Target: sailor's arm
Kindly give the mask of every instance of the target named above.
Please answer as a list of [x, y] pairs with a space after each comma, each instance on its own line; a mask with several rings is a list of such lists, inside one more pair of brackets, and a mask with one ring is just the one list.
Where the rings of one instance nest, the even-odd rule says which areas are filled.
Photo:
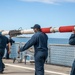
[[7, 49], [9, 54], [12, 52], [10, 51], [11, 45], [9, 40], [6, 36], [7, 40], [8, 49]]
[[10, 54], [11, 53], [10, 48], [11, 48], [11, 44], [9, 42], [8, 44], [8, 53]]
[[36, 37], [37, 39], [36, 35], [33, 35], [31, 39], [22, 47], [20, 48], [20, 52], [27, 50], [27, 49], [36, 43]]

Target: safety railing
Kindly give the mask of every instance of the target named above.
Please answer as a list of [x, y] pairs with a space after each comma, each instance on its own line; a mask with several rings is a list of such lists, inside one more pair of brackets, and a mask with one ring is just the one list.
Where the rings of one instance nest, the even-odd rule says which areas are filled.
[[49, 49], [48, 52], [49, 50], [48, 55], [47, 63], [59, 65], [68, 66], [72, 66], [72, 64], [75, 58], [75, 46], [67, 45], [63, 45], [65, 44], [61, 45], [49, 45]]
[[[49, 45], [48, 48], [48, 54], [47, 63], [50, 64], [60, 65], [67, 66], [72, 66], [72, 64], [75, 58], [75, 46], [68, 45], [64, 44], [60, 45], [58, 44], [59, 45], [55, 44], [56, 45], [52, 44], [54, 45]], [[25, 51], [20, 54], [20, 58], [25, 61], [24, 58], [25, 60], [25, 56], [27, 56], [26, 61], [34, 60], [34, 48], [32, 47], [30, 48], [29, 49]], [[11, 50], [10, 58], [17, 58], [19, 56], [17, 52], [18, 52], [19, 48], [19, 46], [23, 46], [25, 44], [23, 43], [16, 43], [12, 45]]]

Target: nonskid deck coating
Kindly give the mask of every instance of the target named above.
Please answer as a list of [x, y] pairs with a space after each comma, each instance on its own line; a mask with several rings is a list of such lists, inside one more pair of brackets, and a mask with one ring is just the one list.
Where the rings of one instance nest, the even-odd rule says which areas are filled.
[[[5, 70], [3, 75], [35, 75], [34, 71], [35, 73], [35, 65], [30, 63], [27, 63], [26, 65], [23, 63], [18, 63], [17, 60], [14, 64], [12, 60], [7, 60], [3, 59], [4, 62], [6, 66]], [[70, 75], [70, 71], [72, 69], [69, 67], [58, 66], [52, 65], [45, 65], [45, 75]]]

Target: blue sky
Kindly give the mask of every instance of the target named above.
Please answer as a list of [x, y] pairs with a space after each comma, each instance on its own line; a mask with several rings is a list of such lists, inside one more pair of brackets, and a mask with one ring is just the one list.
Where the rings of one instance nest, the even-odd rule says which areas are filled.
[[[0, 30], [4, 30], [19, 29], [17, 28], [22, 27], [24, 29], [28, 29], [32, 26], [37, 23], [41, 25], [41, 27], [48, 27], [52, 26], [53, 27], [57, 27], [69, 25], [75, 25], [75, 0], [60, 0], [62, 1], [58, 0], [0, 0]], [[69, 38], [71, 34], [72, 33], [56, 33], [54, 34], [48, 34], [49, 37], [58, 38]]]

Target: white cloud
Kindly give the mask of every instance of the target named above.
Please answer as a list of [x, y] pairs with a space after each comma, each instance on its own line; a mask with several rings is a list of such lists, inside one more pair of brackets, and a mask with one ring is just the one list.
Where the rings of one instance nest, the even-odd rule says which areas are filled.
[[53, 4], [55, 3], [66, 2], [75, 2], [75, 0], [19, 0], [21, 1], [34, 2], [40, 2]]

